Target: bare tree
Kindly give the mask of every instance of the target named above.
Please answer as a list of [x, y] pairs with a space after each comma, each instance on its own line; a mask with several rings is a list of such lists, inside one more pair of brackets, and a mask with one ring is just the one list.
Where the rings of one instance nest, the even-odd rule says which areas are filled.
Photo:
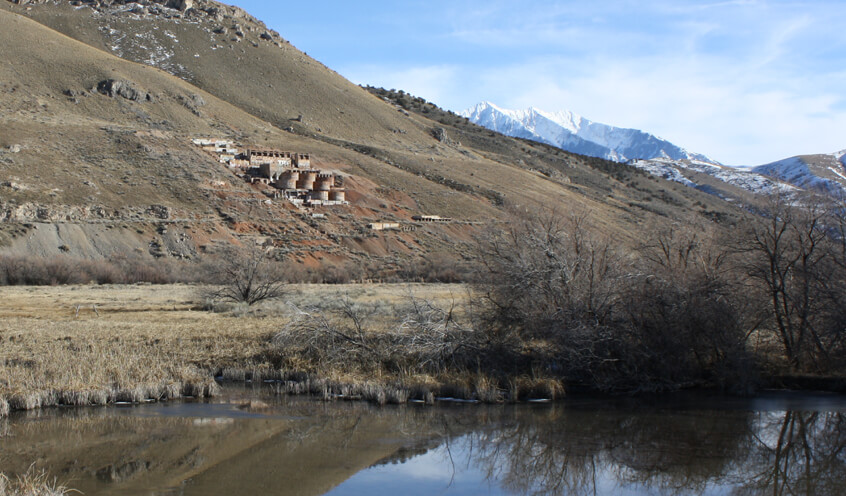
[[776, 193], [770, 197], [760, 220], [753, 225], [745, 243], [745, 249], [750, 256], [747, 265], [749, 275], [760, 284], [765, 292], [772, 318], [772, 327], [782, 345], [786, 358], [794, 369], [799, 370], [813, 366], [819, 369], [825, 362], [830, 362], [831, 334], [824, 331], [835, 302], [842, 299], [842, 266], [838, 266], [838, 256], [835, 230], [837, 226], [830, 202], [817, 196], [798, 198], [782, 193]]
[[826, 327], [823, 331], [827, 338], [830, 349], [830, 355], [835, 361], [831, 365], [843, 367], [846, 356], [846, 194], [843, 194], [832, 203], [830, 227], [832, 231], [831, 235], [834, 242], [834, 248], [832, 256], [833, 264], [833, 269], [828, 280], [828, 295], [829, 301]]
[[259, 247], [249, 249], [233, 250], [226, 253], [211, 270], [213, 280], [221, 286], [207, 294], [211, 299], [244, 303], [250, 306], [261, 301], [279, 298], [285, 295], [286, 289], [286, 276], [281, 264], [273, 259], [269, 252]]
[[832, 214], [833, 220], [832, 224], [834, 232], [833, 235], [835, 239], [837, 247], [835, 257], [835, 263], [843, 269], [846, 269], [846, 192], [833, 203]]

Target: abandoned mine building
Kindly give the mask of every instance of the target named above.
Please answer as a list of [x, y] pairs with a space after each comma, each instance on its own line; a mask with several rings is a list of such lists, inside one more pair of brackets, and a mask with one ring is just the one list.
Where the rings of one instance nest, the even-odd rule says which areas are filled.
[[274, 197], [282, 197], [298, 205], [347, 205], [346, 191], [343, 187], [343, 178], [332, 173], [311, 168], [310, 154], [274, 150], [248, 149], [241, 152], [231, 141], [199, 138], [192, 140], [194, 144], [215, 155], [221, 163], [225, 163], [234, 172], [252, 184], [263, 183], [275, 188]]

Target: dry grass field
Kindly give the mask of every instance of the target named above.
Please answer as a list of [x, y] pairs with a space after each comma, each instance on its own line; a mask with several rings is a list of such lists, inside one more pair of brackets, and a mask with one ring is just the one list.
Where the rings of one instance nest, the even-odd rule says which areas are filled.
[[448, 307], [467, 298], [464, 286], [421, 284], [367, 285], [293, 285], [287, 298], [248, 309], [234, 305], [213, 305], [205, 301], [204, 287], [185, 285], [62, 286], [46, 287], [3, 287], [0, 293], [0, 415], [10, 409], [30, 409], [58, 404], [103, 404], [116, 401], [141, 401], [186, 395], [195, 396], [215, 393], [213, 374], [228, 370], [251, 370], [272, 367], [266, 360], [273, 336], [300, 312], [333, 314], [344, 305], [353, 305], [368, 315], [371, 328], [398, 326], [398, 316], [412, 295]]

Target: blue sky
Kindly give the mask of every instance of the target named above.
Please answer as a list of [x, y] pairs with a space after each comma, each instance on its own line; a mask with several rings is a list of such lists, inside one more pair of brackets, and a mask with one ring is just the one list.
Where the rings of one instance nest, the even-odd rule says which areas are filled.
[[660, 0], [554, 1], [442, 0], [392, 2], [368, 1], [283, 2], [260, 0], [235, 0], [236, 4], [262, 20], [302, 50], [354, 82], [404, 90], [457, 112], [486, 99], [506, 108], [537, 107], [548, 111], [570, 110], [595, 121], [652, 132], [679, 145], [731, 165], [755, 165], [799, 154], [833, 152], [846, 147], [846, 0], [789, 1], [763, 0], [705, 1]]

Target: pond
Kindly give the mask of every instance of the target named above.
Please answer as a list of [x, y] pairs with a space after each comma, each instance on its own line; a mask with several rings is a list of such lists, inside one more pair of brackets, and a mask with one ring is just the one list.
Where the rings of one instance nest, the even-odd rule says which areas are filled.
[[20, 413], [0, 422], [0, 471], [12, 476], [26, 472], [31, 465], [86, 495], [204, 495], [263, 494], [275, 495], [468, 494], [846, 494], [846, 397], [839, 395], [786, 393], [767, 393], [751, 399], [729, 398], [702, 393], [630, 398], [572, 397], [554, 404], [484, 405], [439, 402], [435, 407], [415, 404], [381, 407], [359, 402], [325, 402], [310, 398], [276, 396], [267, 390], [226, 387], [222, 396], [213, 400], [95, 408], [69, 408]]

